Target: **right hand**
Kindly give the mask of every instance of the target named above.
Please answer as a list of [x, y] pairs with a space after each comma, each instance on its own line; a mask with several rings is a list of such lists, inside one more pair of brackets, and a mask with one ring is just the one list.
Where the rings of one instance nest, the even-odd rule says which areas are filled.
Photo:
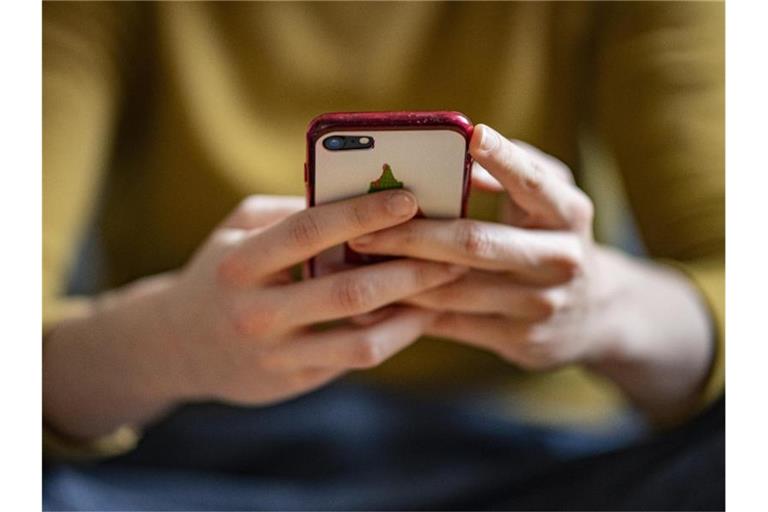
[[465, 267], [408, 259], [402, 259], [361, 267], [302, 282], [293, 283], [288, 269], [328, 248], [364, 234], [407, 222], [418, 211], [414, 196], [406, 191], [386, 191], [307, 209], [298, 197], [256, 196], [246, 199], [213, 233], [161, 296], [164, 324], [184, 377], [184, 399], [213, 399], [252, 405], [276, 402], [311, 390], [350, 370], [375, 366], [416, 340], [430, 327], [435, 313], [408, 307], [394, 307], [368, 325], [349, 323], [324, 330], [312, 330], [312, 324], [364, 314], [454, 280], [464, 273]]

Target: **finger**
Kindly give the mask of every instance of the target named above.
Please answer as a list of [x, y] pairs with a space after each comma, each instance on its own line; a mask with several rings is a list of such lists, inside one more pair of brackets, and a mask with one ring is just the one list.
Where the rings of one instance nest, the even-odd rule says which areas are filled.
[[548, 288], [520, 285], [510, 277], [479, 271], [472, 271], [455, 281], [406, 299], [404, 303], [432, 310], [481, 314], [498, 314], [513, 318], [527, 320], [543, 320], [549, 318], [566, 307], [569, 295], [564, 288]]
[[536, 147], [526, 142], [516, 139], [510, 139], [511, 142], [522, 147], [529, 152], [529, 156], [532, 158], [547, 162], [549, 169], [557, 175], [557, 177], [570, 184], [575, 184], [573, 174], [570, 169], [565, 163], [553, 156], [548, 154]]
[[415, 197], [405, 190], [379, 192], [311, 208], [297, 213], [261, 232], [245, 238], [238, 248], [223, 260], [220, 270], [223, 278], [234, 285], [249, 286], [258, 282], [261, 277], [301, 262], [328, 248], [369, 232], [379, 230], [406, 221], [415, 215], [417, 208]]
[[505, 195], [500, 202], [499, 207], [499, 220], [500, 222], [508, 225], [535, 229], [543, 226], [536, 225], [536, 219], [534, 219], [523, 210], [520, 206], [515, 203], [509, 195]]
[[[335, 379], [341, 377], [346, 371], [335, 368], [320, 368], [309, 367], [292, 371], [280, 376], [280, 385], [279, 394], [273, 396], [272, 400], [268, 402], [258, 402], [262, 405], [267, 405], [282, 402], [301, 395], [320, 387]], [[226, 401], [232, 405], [252, 406], [253, 402], [249, 400]], [[259, 395], [263, 394], [263, 389], [255, 389], [254, 392]]]
[[524, 340], [531, 337], [532, 324], [510, 320], [502, 317], [455, 313], [446, 313], [439, 316], [431, 322], [426, 331], [426, 335], [451, 339], [493, 352], [511, 361], [524, 363], [525, 355], [521, 346]]
[[401, 308], [377, 324], [365, 327], [344, 327], [317, 333], [308, 334], [287, 343], [277, 346], [266, 356], [270, 364], [277, 368], [289, 370], [309, 367], [321, 367], [347, 369], [359, 369], [375, 367], [385, 361], [420, 337], [435, 317], [434, 313], [413, 308]]
[[491, 192], [502, 192], [505, 190], [498, 180], [491, 175], [486, 169], [476, 162], [473, 162], [471, 175], [472, 177], [472, 186], [480, 190]]
[[286, 269], [266, 277], [263, 282], [264, 286], [278, 286], [287, 285], [297, 281], [294, 277], [290, 270]]
[[368, 313], [353, 316], [349, 318], [349, 321], [355, 325], [363, 327], [377, 323], [387, 318], [393, 314], [398, 310], [397, 307], [391, 306], [374, 310]]
[[527, 283], [554, 284], [568, 281], [580, 273], [582, 264], [582, 242], [577, 236], [569, 233], [549, 231], [535, 231], [498, 224], [465, 219], [449, 220], [415, 219], [407, 223], [352, 240], [349, 245], [360, 253], [398, 255], [427, 260], [440, 261], [469, 266], [477, 269], [512, 272]]
[[304, 198], [297, 196], [274, 196], [252, 195], [242, 200], [238, 206], [226, 217], [219, 227], [249, 230], [266, 227], [306, 208], [306, 202]]
[[241, 311], [237, 323], [240, 333], [246, 335], [263, 335], [290, 331], [295, 328], [366, 313], [458, 278], [468, 269], [452, 265], [403, 259], [358, 268], [348, 271], [279, 287], [271, 288], [244, 297], [238, 307]]
[[585, 229], [592, 223], [592, 204], [586, 195], [577, 188], [562, 179], [558, 170], [551, 160], [541, 158], [521, 145], [511, 142], [487, 126], [481, 124], [476, 126], [470, 145], [470, 152], [476, 161], [486, 169], [504, 186], [511, 198], [527, 212], [541, 227]]

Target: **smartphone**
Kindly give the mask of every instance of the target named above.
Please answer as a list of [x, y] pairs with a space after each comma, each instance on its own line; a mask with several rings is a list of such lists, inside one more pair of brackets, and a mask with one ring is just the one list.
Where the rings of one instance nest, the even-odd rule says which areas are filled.
[[[307, 206], [311, 207], [360, 195], [395, 188], [405, 188], [416, 196], [419, 207], [418, 216], [447, 219], [465, 216], [470, 186], [471, 160], [468, 150], [474, 126], [466, 116], [458, 112], [436, 111], [432, 112], [375, 112], [329, 113], [318, 116], [310, 122], [307, 132], [307, 150], [305, 168]], [[344, 244], [324, 251], [307, 262], [306, 273], [311, 277], [325, 275], [349, 266], [381, 261], [384, 257], [359, 254]]]

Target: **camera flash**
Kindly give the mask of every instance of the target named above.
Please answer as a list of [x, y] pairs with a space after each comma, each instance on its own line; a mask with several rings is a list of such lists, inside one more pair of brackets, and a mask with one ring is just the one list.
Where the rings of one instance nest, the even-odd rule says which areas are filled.
[[359, 140], [360, 143], [363, 144], [367, 144], [370, 142], [370, 138], [368, 137], [360, 137]]

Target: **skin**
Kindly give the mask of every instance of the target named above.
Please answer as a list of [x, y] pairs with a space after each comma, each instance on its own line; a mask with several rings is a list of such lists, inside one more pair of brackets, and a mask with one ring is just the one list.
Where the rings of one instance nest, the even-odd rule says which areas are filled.
[[692, 406], [713, 357], [713, 333], [708, 313], [697, 290], [677, 271], [636, 259], [595, 243], [592, 234], [593, 204], [574, 184], [571, 171], [560, 161], [520, 141], [509, 141], [488, 126], [477, 125], [469, 149], [476, 162], [476, 185], [507, 194], [502, 224], [465, 219], [446, 221], [419, 219], [350, 241], [358, 252], [398, 255], [470, 266], [471, 271], [458, 280], [404, 301], [440, 314], [427, 333], [487, 349], [514, 364], [530, 370], [547, 370], [571, 363], [580, 363], [611, 379], [651, 417], [664, 423], [673, 419]]
[[291, 281], [290, 267], [339, 242], [410, 220], [418, 210], [414, 196], [407, 191], [394, 191], [365, 196], [305, 210], [301, 198], [253, 197], [244, 201], [210, 236], [182, 271], [146, 279], [97, 300], [87, 315], [60, 323], [46, 338], [43, 365], [44, 418], [51, 428], [77, 439], [107, 434], [122, 424], [142, 425], [180, 402], [211, 399], [240, 404], [263, 405], [278, 402], [309, 391], [349, 371], [375, 366], [423, 335], [437, 314], [424, 309], [399, 305], [376, 315], [376, 322], [347, 323], [321, 332], [311, 329], [317, 323], [364, 314], [457, 279], [468, 268], [451, 264], [403, 259], [296, 283]]
[[[257, 196], [246, 199], [209, 237], [183, 270], [148, 278], [95, 299], [88, 313], [60, 323], [46, 338], [43, 365], [44, 416], [49, 426], [76, 439], [104, 435], [123, 425], [142, 425], [182, 402], [213, 399], [237, 404], [268, 405], [308, 392], [352, 370], [376, 366], [426, 333], [441, 336], [497, 353], [511, 363], [532, 370], [545, 370], [572, 363], [582, 364], [612, 380], [650, 416], [662, 420], [674, 417], [692, 404], [712, 357], [712, 334], [708, 314], [696, 290], [678, 273], [595, 244], [591, 229], [593, 210], [591, 200], [575, 186], [565, 164], [523, 143], [509, 141], [485, 125], [478, 125], [469, 148], [477, 164], [474, 185], [508, 194], [503, 222], [415, 220], [416, 200], [408, 191], [386, 191], [306, 210], [300, 198]], [[330, 246], [349, 240], [359, 252], [405, 256], [397, 260], [345, 271], [309, 281], [292, 283], [288, 269]], [[343, 320], [327, 330], [312, 329], [318, 322]]]

